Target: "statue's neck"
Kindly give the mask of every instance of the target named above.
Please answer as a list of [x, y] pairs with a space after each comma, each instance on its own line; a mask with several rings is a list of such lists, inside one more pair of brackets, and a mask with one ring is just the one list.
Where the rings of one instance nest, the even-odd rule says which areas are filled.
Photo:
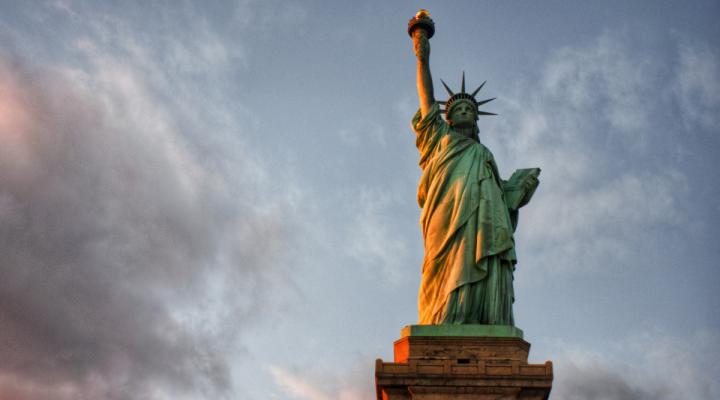
[[476, 132], [475, 128], [471, 126], [467, 126], [469, 127], [453, 127], [454, 130], [459, 134], [466, 137], [479, 140], [479, 134], [477, 137], [475, 133]]

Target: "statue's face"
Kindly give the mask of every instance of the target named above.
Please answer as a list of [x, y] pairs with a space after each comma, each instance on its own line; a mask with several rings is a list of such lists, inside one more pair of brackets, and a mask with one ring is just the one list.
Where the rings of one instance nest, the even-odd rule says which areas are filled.
[[453, 126], [460, 127], [467, 127], [472, 126], [476, 123], [477, 117], [477, 113], [475, 108], [473, 104], [468, 101], [459, 101], [458, 103], [453, 105], [448, 115], [448, 119], [452, 121]]

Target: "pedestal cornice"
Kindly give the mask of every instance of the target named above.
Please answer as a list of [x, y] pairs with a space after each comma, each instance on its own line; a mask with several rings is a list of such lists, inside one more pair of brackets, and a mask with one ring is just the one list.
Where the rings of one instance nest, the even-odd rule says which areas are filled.
[[[394, 342], [394, 362], [383, 362], [380, 358], [376, 362], [376, 384], [378, 400], [434, 400], [457, 399], [470, 400], [503, 399], [548, 399], [553, 377], [552, 364], [549, 360], [543, 364], [527, 364], [530, 344], [522, 339], [522, 331], [495, 329], [494, 331], [512, 332], [514, 336], [460, 336], [456, 333], [488, 330], [482, 326], [458, 327], [439, 326], [419, 328], [403, 328], [401, 338]], [[449, 336], [435, 335], [442, 332], [451, 332]]]

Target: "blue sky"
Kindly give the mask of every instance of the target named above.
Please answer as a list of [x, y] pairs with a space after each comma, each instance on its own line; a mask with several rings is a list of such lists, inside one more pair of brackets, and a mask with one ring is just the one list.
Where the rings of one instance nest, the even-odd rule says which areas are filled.
[[420, 173], [410, 120], [416, 109], [415, 61], [405, 23], [420, 8], [429, 8], [438, 30], [432, 41], [431, 68], [438, 89], [440, 77], [455, 88], [464, 70], [470, 87], [487, 80], [483, 93], [497, 99], [486, 107], [500, 116], [480, 119], [481, 140], [492, 150], [505, 179], [517, 168], [542, 167], [540, 188], [519, 217], [515, 320], [532, 346], [530, 360], [555, 362], [554, 399], [712, 399], [720, 397], [720, 317], [719, 274], [720, 200], [717, 153], [720, 148], [720, 4], [711, 1], [669, 2], [298, 2], [249, 0], [230, 2], [104, 2], [62, 1], [0, 2], [0, 318], [0, 399], [372, 399], [374, 359], [392, 360], [392, 345], [402, 326], [415, 322], [422, 249], [415, 196]]

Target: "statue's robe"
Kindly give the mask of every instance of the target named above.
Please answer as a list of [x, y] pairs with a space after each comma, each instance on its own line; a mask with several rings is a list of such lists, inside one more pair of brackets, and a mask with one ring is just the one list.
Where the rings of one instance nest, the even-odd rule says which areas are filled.
[[514, 249], [512, 210], [507, 207], [497, 167], [491, 152], [479, 142], [455, 132], [443, 119], [437, 102], [422, 119], [419, 109], [411, 123], [417, 135], [416, 145], [420, 153], [421, 178], [418, 190], [418, 202], [422, 210], [420, 219], [425, 249], [419, 298], [419, 324], [460, 323], [514, 325], [512, 306], [514, 298], [512, 281], [516, 257]]

